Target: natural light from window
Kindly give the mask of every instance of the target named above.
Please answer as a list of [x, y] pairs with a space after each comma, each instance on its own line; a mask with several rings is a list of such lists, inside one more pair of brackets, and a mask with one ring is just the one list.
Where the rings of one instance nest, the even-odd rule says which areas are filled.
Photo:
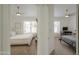
[[60, 33], [60, 21], [54, 21], [54, 33]]
[[24, 33], [36, 33], [37, 31], [37, 22], [35, 21], [24, 21], [23, 25]]

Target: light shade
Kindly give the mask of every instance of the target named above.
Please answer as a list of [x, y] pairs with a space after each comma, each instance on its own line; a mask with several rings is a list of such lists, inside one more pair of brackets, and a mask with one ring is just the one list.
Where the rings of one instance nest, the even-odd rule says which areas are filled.
[[71, 16], [70, 15], [68, 12], [68, 9], [66, 9], [65, 17], [67, 18]]
[[21, 16], [21, 13], [17, 12], [16, 14], [17, 16]]
[[17, 17], [18, 16], [21, 16], [21, 12], [20, 14], [19, 9], [21, 7], [17, 6], [18, 12], [16, 12]]
[[70, 15], [65, 15], [66, 18], [70, 17], [68, 16]]

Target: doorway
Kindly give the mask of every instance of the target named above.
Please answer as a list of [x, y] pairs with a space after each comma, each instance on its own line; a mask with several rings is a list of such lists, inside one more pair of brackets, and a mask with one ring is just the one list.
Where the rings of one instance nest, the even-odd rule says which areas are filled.
[[[77, 39], [78, 41], [77, 34], [77, 13], [74, 12], [77, 12], [77, 10], [75, 10], [77, 9], [76, 5], [70, 5], [66, 4], [67, 5], [55, 5], [54, 8], [54, 13], [55, 11], [54, 18], [54, 33], [55, 37], [54, 35], [55, 41], [55, 55], [75, 55], [76, 53], [76, 51], [77, 47], [76, 49], [77, 45]], [[64, 11], [68, 10], [68, 14], [70, 14], [75, 13], [72, 15], [71, 15], [68, 17], [64, 16], [66, 15], [66, 12]], [[74, 9], [73, 10], [73, 12], [71, 6], [74, 6], [72, 7], [76, 9]], [[58, 33], [60, 34], [57, 34]]]
[[[14, 55], [37, 55], [37, 18], [36, 17], [32, 17], [34, 16], [32, 14], [34, 13], [29, 13], [34, 11], [35, 10], [30, 10], [31, 8], [35, 7], [35, 5], [11, 5], [11, 11], [10, 26], [10, 46], [11, 54]], [[18, 12], [17, 7], [18, 6], [19, 6], [19, 13], [20, 11], [20, 10], [24, 12], [26, 12], [20, 15], [17, 15], [17, 10]], [[27, 12], [30, 14], [29, 16], [27, 13]], [[12, 12], [15, 10], [15, 13]], [[27, 8], [28, 10], [26, 10]]]

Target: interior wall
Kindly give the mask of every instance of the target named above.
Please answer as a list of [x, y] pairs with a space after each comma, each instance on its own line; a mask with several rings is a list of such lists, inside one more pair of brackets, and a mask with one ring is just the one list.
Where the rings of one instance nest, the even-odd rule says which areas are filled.
[[38, 35], [37, 33], [38, 37], [38, 44], [37, 48], [38, 46], [37, 53], [39, 55], [48, 55], [49, 54], [48, 51], [48, 21], [49, 23], [48, 18], [48, 9], [47, 5], [38, 5]]
[[48, 10], [49, 8], [48, 12], [49, 10], [49, 17], [48, 22], [49, 20], [48, 24], [49, 28], [48, 39], [48, 52], [49, 54], [53, 51], [55, 50], [55, 45], [54, 32], [54, 23], [53, 25], [54, 19], [54, 5], [48, 5]]
[[54, 17], [54, 21], [60, 21], [60, 31], [62, 31], [62, 27], [69, 27], [69, 23], [70, 19], [69, 18], [61, 17]]
[[32, 17], [28, 17], [18, 16], [16, 17], [12, 17], [10, 23], [11, 33], [13, 31], [14, 32], [18, 34], [24, 33], [23, 32], [23, 22], [26, 21], [36, 21], [36, 18]]
[[0, 56], [2, 53], [2, 5], [0, 5]]
[[[0, 25], [1, 23], [0, 28], [0, 51], [1, 49], [0, 53], [3, 55], [10, 54], [10, 46], [9, 43], [10, 45], [9, 40], [9, 19], [10, 21], [9, 17], [10, 19], [9, 15], [10, 16], [9, 10], [10, 12], [9, 5], [0, 5], [0, 18], [1, 16], [0, 21], [1, 22]], [[1, 10], [2, 10], [2, 11], [1, 12]]]
[[75, 15], [71, 16], [70, 19], [69, 26], [71, 31], [73, 31], [73, 33], [76, 33], [76, 53], [78, 56], [78, 48], [79, 50], [78, 45], [78, 40], [79, 42], [78, 37], [78, 15], [79, 17], [78, 12], [78, 5], [75, 5], [75, 10], [74, 8], [75, 12]]
[[79, 17], [78, 12], [78, 5], [76, 5], [76, 35], [77, 33], [76, 38], [77, 38], [76, 43], [76, 54], [77, 56], [79, 51], [78, 48], [79, 50], [78, 46], [79, 46], [78, 44], [79, 38], [78, 39], [79, 35], [78, 31], [79, 33], [78, 28], [78, 22], [79, 24], [78, 20], [79, 22], [78, 15]]
[[73, 15], [75, 16], [71, 16], [69, 20], [70, 20], [69, 23], [69, 28], [72, 32], [76, 32], [77, 29], [76, 20], [77, 22], [76, 18], [77, 20], [76, 16], [78, 15]]
[[61, 32], [63, 27], [68, 27], [69, 31], [75, 32], [77, 30], [76, 23], [76, 15], [74, 16], [72, 16], [68, 18], [62, 17], [56, 17], [55, 16], [54, 21], [60, 21], [60, 30]]
[[39, 52], [36, 54], [44, 55], [48, 55], [55, 49], [54, 44], [54, 39], [53, 26], [53, 5], [40, 5], [38, 8], [38, 48], [37, 52]]
[[77, 11], [78, 15], [77, 18], [78, 16], [78, 21], [77, 19], [78, 23], [77, 21], [78, 28], [77, 26], [78, 30], [78, 33], [77, 31], [78, 35], [78, 44], [77, 51], [78, 53], [77, 54], [79, 55], [79, 5], [77, 5], [78, 11], [77, 9], [78, 13]]

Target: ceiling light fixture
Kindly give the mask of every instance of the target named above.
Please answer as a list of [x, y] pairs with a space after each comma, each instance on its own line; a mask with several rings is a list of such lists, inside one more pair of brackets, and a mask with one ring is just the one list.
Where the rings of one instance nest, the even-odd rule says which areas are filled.
[[68, 14], [68, 9], [66, 9], [65, 17], [67, 18], [70, 17], [70, 14]]
[[64, 16], [67, 18], [70, 16], [68, 15]]
[[21, 7], [17, 6], [18, 11], [16, 13], [17, 16], [21, 16], [21, 13], [19, 11], [20, 8]]

